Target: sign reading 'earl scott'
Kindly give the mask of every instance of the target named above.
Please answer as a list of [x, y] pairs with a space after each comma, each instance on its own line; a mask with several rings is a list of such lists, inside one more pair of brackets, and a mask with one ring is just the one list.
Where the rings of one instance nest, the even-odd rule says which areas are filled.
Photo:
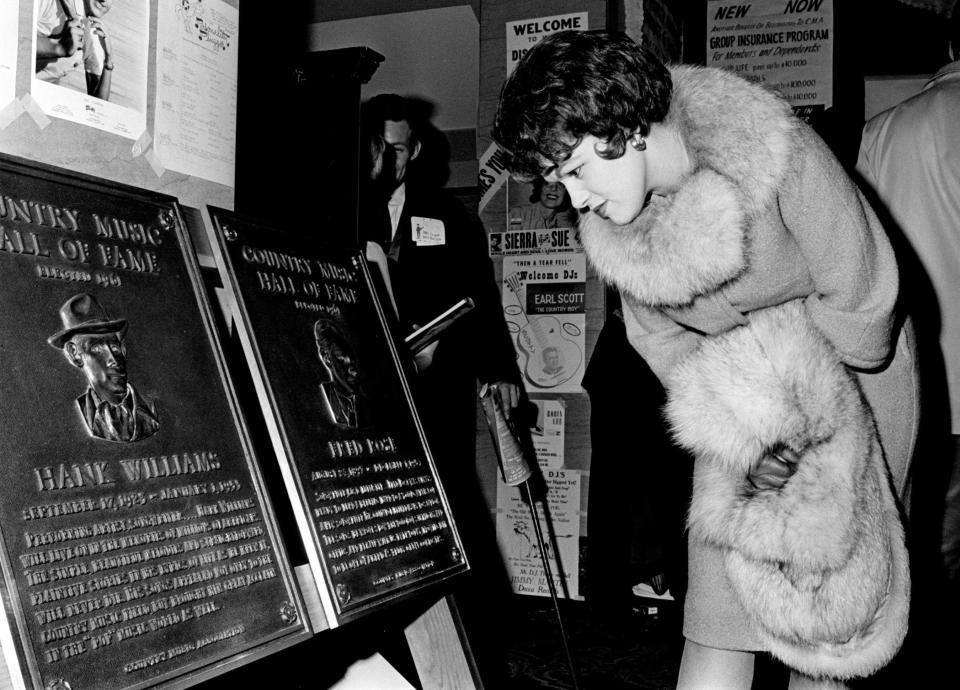
[[302, 236], [253, 224], [220, 209], [209, 209], [214, 222], [208, 228], [225, 287], [232, 292], [235, 318], [305, 543], [327, 619], [332, 627], [467, 569], [462, 550], [403, 375], [400, 359], [360, 250], [318, 248]]
[[0, 401], [0, 454], [4, 469], [0, 492], [4, 608], [0, 619], [0, 639], [12, 684], [46, 690], [136, 688], [189, 683], [231, 667], [244, 655], [290, 644], [306, 634], [303, 609], [226, 375], [194, 256], [174, 199], [0, 157], [0, 356], [4, 383]]

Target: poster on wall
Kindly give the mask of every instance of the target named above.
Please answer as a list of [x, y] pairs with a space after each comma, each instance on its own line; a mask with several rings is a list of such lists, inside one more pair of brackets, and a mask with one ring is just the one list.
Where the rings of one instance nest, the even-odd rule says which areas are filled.
[[[507, 22], [505, 26], [506, 34], [506, 76], [510, 75], [522, 56], [535, 44], [545, 36], [564, 30], [577, 30], [584, 31], [588, 29], [588, 12], [580, 12]], [[481, 193], [478, 209], [482, 211], [507, 180], [508, 173], [503, 163], [504, 154], [495, 143], [491, 143], [480, 159], [478, 179]]]
[[779, 91], [790, 103], [799, 117], [809, 120], [833, 105], [833, 53], [834, 49], [833, 0], [755, 0], [747, 5], [726, 0], [709, 0], [707, 6], [706, 49], [706, 64], [727, 69], [749, 79]]
[[149, 42], [149, 0], [125, 0], [119, 3], [106, 0], [37, 0], [34, 4], [34, 52], [37, 58], [31, 82], [31, 96], [45, 114], [137, 140], [146, 128], [148, 52]]
[[530, 429], [533, 446], [540, 466], [549, 469], [561, 469], [564, 462], [564, 443], [565, 409], [563, 401], [558, 399], [536, 399], [532, 401], [538, 410], [535, 425]]
[[573, 206], [569, 195], [562, 182], [556, 181], [549, 182], [540, 177], [530, 182], [522, 182], [513, 179], [509, 180], [507, 189], [508, 211], [507, 226], [509, 230], [529, 230], [563, 228], [577, 228], [579, 213]]
[[500, 189], [509, 177], [509, 173], [506, 167], [506, 153], [495, 142], [491, 142], [487, 149], [481, 156], [478, 163], [478, 186], [481, 194], [478, 204], [478, 212], [482, 212]]
[[[581, 471], [561, 468], [551, 469], [541, 464], [547, 487], [547, 510], [541, 502], [536, 503], [544, 539], [548, 562], [558, 598], [583, 600], [579, 590], [579, 566]], [[529, 506], [521, 498], [518, 489], [499, 482], [497, 493], [497, 537], [514, 593], [549, 597], [550, 593]]]
[[[502, 304], [506, 321], [518, 354], [518, 360], [527, 392], [573, 393], [581, 392], [580, 384], [585, 364], [585, 310], [586, 260], [583, 251], [528, 253], [503, 256]], [[569, 230], [552, 232], [574, 232]]]
[[233, 187], [236, 149], [236, 136], [239, 11], [221, 0], [190, 1], [176, 0], [160, 0], [157, 23], [156, 107], [154, 126], [154, 152], [164, 168]]
[[15, 98], [16, 68], [17, 63], [19, 12], [19, 0], [10, 0], [0, 4], [0, 58], [0, 109], [4, 108]]
[[588, 13], [584, 12], [574, 13], [513, 21], [506, 23], [506, 73], [508, 77], [518, 62], [529, 49], [543, 38], [551, 34], [566, 30], [588, 31]]
[[488, 251], [491, 257], [511, 254], [569, 252], [584, 251], [578, 226], [547, 229], [535, 229], [517, 230], [511, 229], [504, 232], [488, 232]]

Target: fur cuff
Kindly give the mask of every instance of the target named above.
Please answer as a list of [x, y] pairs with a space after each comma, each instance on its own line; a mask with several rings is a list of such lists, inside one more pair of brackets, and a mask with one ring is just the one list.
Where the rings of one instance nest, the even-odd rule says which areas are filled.
[[[903, 532], [871, 412], [851, 374], [844, 368], [832, 347], [813, 325], [800, 301], [753, 314], [749, 325], [709, 340], [677, 367], [670, 380], [667, 413], [678, 441], [697, 456], [689, 525], [692, 538], [723, 548], [727, 575], [770, 652], [790, 666], [813, 677], [846, 678], [869, 675], [885, 665], [899, 649], [906, 631], [909, 602], [909, 571]], [[756, 490], [746, 479], [756, 459], [779, 447], [790, 447], [800, 458], [796, 472], [781, 489]]]

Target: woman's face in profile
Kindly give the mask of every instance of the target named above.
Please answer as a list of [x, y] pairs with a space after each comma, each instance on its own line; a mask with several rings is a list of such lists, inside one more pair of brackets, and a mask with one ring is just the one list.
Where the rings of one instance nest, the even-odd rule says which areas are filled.
[[598, 215], [620, 225], [629, 223], [641, 213], [648, 190], [646, 154], [628, 145], [622, 156], [610, 158], [603, 157], [609, 147], [607, 142], [589, 134], [583, 136], [580, 142], [573, 150], [570, 157], [549, 172], [545, 178], [546, 182], [561, 182], [566, 189], [575, 208], [581, 209], [588, 208]]

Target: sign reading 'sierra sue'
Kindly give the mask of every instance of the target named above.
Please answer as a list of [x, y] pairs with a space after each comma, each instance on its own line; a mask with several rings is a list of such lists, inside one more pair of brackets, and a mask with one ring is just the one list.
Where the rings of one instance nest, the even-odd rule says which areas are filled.
[[211, 208], [211, 241], [225, 286], [234, 294], [235, 318], [305, 543], [327, 619], [331, 627], [381, 607], [391, 601], [466, 570], [462, 549], [413, 405], [396, 347], [361, 251], [318, 247], [305, 236], [253, 224], [225, 211]]
[[0, 499], [4, 607], [0, 623], [0, 639], [12, 685], [47, 690], [136, 688], [187, 684], [307, 636], [303, 605], [278, 534], [226, 371], [192, 249], [175, 199], [0, 156], [0, 361], [4, 380], [0, 402], [0, 455], [3, 465]]

